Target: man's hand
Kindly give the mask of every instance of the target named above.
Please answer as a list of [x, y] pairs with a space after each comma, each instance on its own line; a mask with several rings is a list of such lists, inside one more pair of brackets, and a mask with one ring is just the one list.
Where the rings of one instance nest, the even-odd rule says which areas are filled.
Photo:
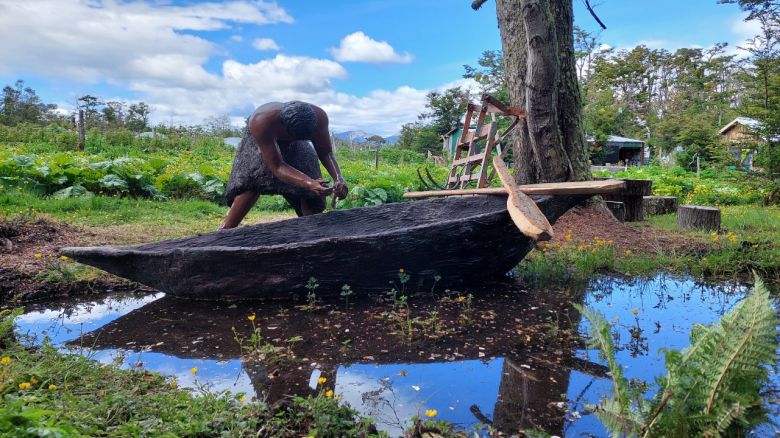
[[333, 188], [335, 195], [336, 198], [341, 199], [345, 199], [348, 193], [348, 188], [346, 183], [342, 180], [337, 180]]
[[307, 182], [307, 188], [315, 193], [319, 196], [324, 197], [330, 195], [335, 189], [331, 187], [327, 187], [329, 182], [326, 179], [320, 178], [316, 179], [313, 179]]

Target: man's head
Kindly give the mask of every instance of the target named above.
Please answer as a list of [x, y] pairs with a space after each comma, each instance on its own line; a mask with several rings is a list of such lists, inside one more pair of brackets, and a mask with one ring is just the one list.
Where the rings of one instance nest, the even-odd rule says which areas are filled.
[[314, 109], [310, 104], [298, 101], [292, 101], [284, 104], [279, 114], [281, 122], [290, 136], [297, 140], [306, 140], [311, 139], [317, 127], [317, 118]]

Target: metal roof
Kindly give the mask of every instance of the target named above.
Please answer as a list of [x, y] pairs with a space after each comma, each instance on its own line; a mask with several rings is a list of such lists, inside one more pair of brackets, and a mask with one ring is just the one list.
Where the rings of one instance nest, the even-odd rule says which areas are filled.
[[[622, 136], [610, 135], [607, 139], [606, 143], [639, 143], [643, 145], [644, 141], [640, 140], [623, 137]], [[592, 142], [596, 139], [592, 136], [587, 138], [587, 142]]]
[[754, 119], [746, 117], [738, 117], [731, 121], [718, 132], [722, 134], [730, 129], [738, 123], [747, 127], [753, 130], [761, 129], [762, 123]]

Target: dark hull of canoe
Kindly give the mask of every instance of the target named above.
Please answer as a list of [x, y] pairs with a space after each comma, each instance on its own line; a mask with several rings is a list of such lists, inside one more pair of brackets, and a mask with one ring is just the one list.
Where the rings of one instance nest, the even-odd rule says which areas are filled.
[[[346, 283], [356, 292], [389, 290], [394, 284], [399, 287], [399, 270], [403, 269], [411, 277], [405, 288], [429, 287], [439, 275], [441, 287], [453, 286], [497, 276], [508, 272], [534, 247], [534, 243], [519, 232], [506, 211], [506, 198], [501, 196], [471, 196], [446, 198], [337, 211], [267, 224], [260, 224], [186, 238], [136, 246], [63, 248], [61, 253], [81, 262], [173, 295], [198, 299], [251, 299], [284, 298], [305, 294], [307, 279], [314, 277], [319, 285], [318, 294], [337, 294]], [[561, 215], [584, 199], [580, 197], [535, 197], [541, 210], [552, 224]]]

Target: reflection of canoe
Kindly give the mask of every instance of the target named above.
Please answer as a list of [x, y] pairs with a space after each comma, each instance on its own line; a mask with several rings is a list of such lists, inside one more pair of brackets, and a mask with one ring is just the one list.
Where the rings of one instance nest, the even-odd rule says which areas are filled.
[[[320, 285], [317, 294], [337, 291], [346, 283], [356, 291], [387, 290], [389, 281], [398, 280], [398, 270], [404, 268], [411, 276], [410, 287], [433, 282], [434, 276], [439, 275], [443, 284], [455, 284], [483, 279], [505, 273], [518, 263], [533, 247], [533, 242], [518, 231], [506, 210], [506, 197], [472, 196], [439, 199], [336, 211], [323, 214], [205, 234], [193, 237], [134, 246], [63, 248], [61, 253], [76, 260], [174, 295], [205, 299], [240, 299], [282, 297], [301, 291], [310, 277], [315, 277]], [[585, 197], [579, 196], [536, 197], [539, 207], [551, 223]]]

